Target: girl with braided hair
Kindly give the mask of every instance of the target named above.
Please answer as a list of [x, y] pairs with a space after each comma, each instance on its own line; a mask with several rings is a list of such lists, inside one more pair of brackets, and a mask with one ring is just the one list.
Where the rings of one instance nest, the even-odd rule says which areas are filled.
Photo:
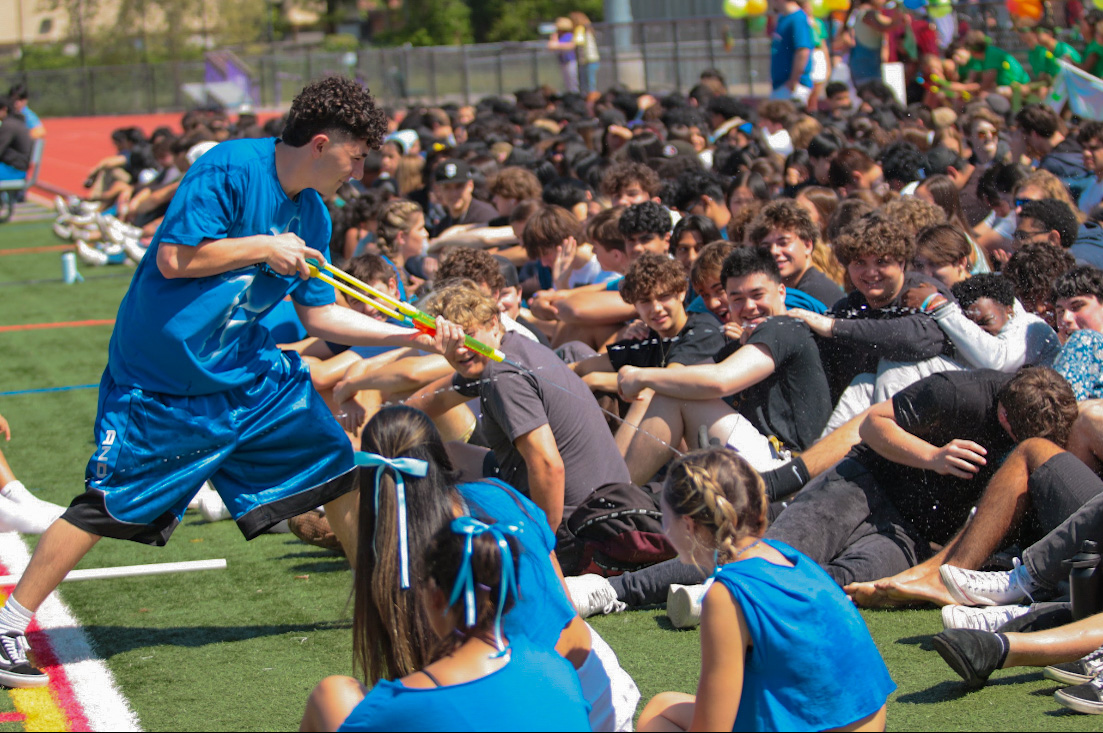
[[454, 518], [434, 534], [423, 556], [427, 577], [420, 594], [435, 641], [425, 666], [396, 680], [381, 680], [369, 691], [352, 677], [329, 677], [315, 691], [303, 722], [303, 730], [376, 731], [409, 730], [590, 730], [589, 707], [572, 665], [550, 647], [536, 645], [523, 636], [503, 633], [502, 617], [517, 601], [518, 568], [524, 551], [516, 536], [518, 527], [504, 523], [486, 523], [469, 516]]
[[[454, 519], [468, 515], [486, 525], [508, 527], [521, 552], [516, 566], [517, 592], [501, 615], [500, 634], [512, 643], [555, 652], [573, 666], [590, 709], [589, 722], [595, 730], [630, 730], [640, 694], [606, 642], [579, 617], [568, 598], [554, 553], [555, 537], [542, 510], [510, 486], [494, 480], [460, 483], [440, 434], [426, 413], [404, 405], [382, 408], [364, 428], [357, 460], [360, 492], [358, 530], [354, 544], [344, 548], [354, 564], [353, 652], [355, 666], [369, 687], [387, 680], [421, 678], [415, 674], [439, 660], [438, 611], [434, 610], [432, 593], [426, 590], [435, 573], [430, 557], [422, 552]], [[366, 687], [351, 677], [331, 677], [321, 683], [310, 697], [301, 730], [335, 730], [364, 696]], [[503, 729], [518, 725], [513, 719], [502, 723], [484, 719], [469, 723], [472, 730]], [[432, 729], [433, 721], [404, 729]], [[458, 717], [451, 725], [464, 726]]]
[[762, 479], [740, 455], [725, 448], [714, 448], [686, 455], [671, 467], [662, 496], [664, 528], [683, 562], [713, 573], [702, 601], [701, 626], [702, 667], [696, 696], [673, 692], [662, 693], [650, 701], [638, 720], [640, 730], [885, 730], [885, 702], [895, 687], [859, 613], [834, 581], [810, 559], [783, 543], [763, 539], [767, 524], [767, 504]]

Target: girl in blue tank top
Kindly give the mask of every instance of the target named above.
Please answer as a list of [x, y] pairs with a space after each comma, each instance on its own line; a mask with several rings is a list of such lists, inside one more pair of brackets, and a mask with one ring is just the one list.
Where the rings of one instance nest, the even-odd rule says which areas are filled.
[[664, 528], [683, 561], [714, 571], [702, 604], [701, 627], [702, 667], [696, 696], [670, 692], [653, 697], [639, 718], [639, 730], [765, 730], [885, 730], [885, 702], [895, 687], [861, 617], [837, 584], [815, 562], [783, 543], [764, 540], [767, 506], [761, 477], [737, 454], [722, 447], [688, 454], [671, 468], [662, 497]]
[[[511, 638], [504, 633], [502, 619], [517, 598], [518, 564], [523, 551], [514, 533], [516, 527], [502, 523], [487, 524], [471, 517], [459, 517], [438, 532], [424, 554], [429, 577], [424, 592], [432, 628], [438, 638], [432, 661], [419, 671], [394, 681], [382, 680], [359, 701], [339, 726], [339, 731], [589, 730], [588, 708], [578, 678], [570, 663], [551, 649], [534, 645], [522, 637]], [[348, 678], [328, 678], [315, 690], [315, 699], [335, 690], [356, 694]], [[324, 711], [331, 716], [337, 711], [331, 708]]]

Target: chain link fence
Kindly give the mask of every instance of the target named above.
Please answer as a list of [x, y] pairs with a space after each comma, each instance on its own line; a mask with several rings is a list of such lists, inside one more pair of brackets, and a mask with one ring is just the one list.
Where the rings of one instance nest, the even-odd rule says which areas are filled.
[[[541, 41], [453, 46], [393, 48], [365, 47], [354, 53], [322, 53], [299, 49], [242, 57], [260, 97], [250, 100], [255, 107], [284, 108], [308, 80], [331, 74], [348, 74], [363, 81], [386, 104], [458, 102], [467, 103], [488, 95], [501, 95], [542, 85], [562, 89], [563, 82], [557, 58]], [[594, 25], [601, 56], [597, 79], [600, 90], [616, 84], [656, 92], [689, 91], [705, 68], [716, 68], [726, 77], [733, 95], [764, 95], [769, 93], [770, 40], [760, 19], [747, 21], [715, 16]], [[101, 114], [126, 114], [184, 110], [198, 102], [184, 91], [205, 88], [206, 63], [196, 61], [20, 72], [33, 94], [33, 107], [41, 116], [71, 116]], [[1003, 2], [959, 3], [954, 8], [974, 26], [986, 29], [1000, 47], [1025, 55]], [[12, 79], [18, 74], [9, 68], [0, 72]]]

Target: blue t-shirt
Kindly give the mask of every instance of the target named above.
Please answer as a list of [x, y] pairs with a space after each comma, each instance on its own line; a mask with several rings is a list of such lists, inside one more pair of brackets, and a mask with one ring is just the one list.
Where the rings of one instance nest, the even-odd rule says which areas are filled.
[[744, 614], [752, 645], [746, 659], [740, 703], [733, 730], [779, 731], [784, 730], [822, 730], [842, 727], [877, 712], [896, 688], [859, 612], [829, 575], [812, 560], [782, 542], [765, 541], [792, 563], [793, 567], [777, 565], [755, 557], [719, 567], [715, 583], [724, 586]]
[[537, 648], [520, 638], [510, 640], [512, 650], [509, 664], [483, 678], [459, 684], [428, 688], [408, 688], [399, 681], [380, 680], [367, 694], [337, 730], [342, 731], [590, 731], [589, 712], [591, 707], [584, 697], [578, 675], [568, 661], [551, 650]]
[[466, 504], [468, 513], [478, 519], [492, 519], [503, 524], [517, 526], [520, 530], [516, 535], [523, 550], [519, 566], [519, 582], [520, 596], [503, 619], [503, 632], [510, 639], [525, 637], [539, 647], [552, 649], [558, 642], [562, 631], [575, 617], [576, 613], [550, 561], [550, 556], [555, 547], [556, 538], [549, 525], [545, 513], [530, 500], [501, 481], [489, 479], [485, 481], [461, 484], [457, 488]]
[[222, 142], [199, 159], [185, 175], [120, 306], [110, 344], [108, 368], [117, 385], [173, 395], [204, 395], [228, 390], [254, 382], [280, 354], [270, 333], [259, 321], [288, 294], [300, 305], [321, 306], [335, 302], [334, 289], [320, 280], [278, 275], [265, 265], [248, 266], [209, 277], [165, 279], [156, 264], [160, 242], [194, 247], [207, 241], [292, 231], [327, 258], [332, 225], [321, 196], [312, 189], [303, 190], [295, 199], [288, 198], [277, 177], [275, 165], [275, 139], [251, 139]]
[[[779, 17], [772, 39], [771, 52], [771, 75], [772, 87], [776, 89], [787, 83], [792, 73], [793, 56], [799, 48], [813, 49], [815, 45], [811, 28], [807, 16], [802, 9], [789, 14]], [[811, 75], [812, 61], [810, 54], [800, 79], [800, 84], [806, 87], [812, 87]]]
[[608, 292], [616, 291], [620, 291], [623, 284], [623, 275], [619, 274], [605, 283], [604, 290]]

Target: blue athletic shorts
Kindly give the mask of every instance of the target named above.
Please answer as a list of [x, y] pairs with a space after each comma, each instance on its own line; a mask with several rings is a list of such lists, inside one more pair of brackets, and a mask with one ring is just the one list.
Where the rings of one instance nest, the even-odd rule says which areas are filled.
[[156, 545], [165, 544], [192, 498], [209, 479], [247, 539], [252, 539], [280, 521], [298, 515], [356, 489], [353, 449], [348, 439], [311, 383], [309, 371], [296, 353], [288, 352], [251, 385], [220, 393], [190, 397], [166, 395], [119, 387], [106, 369], [100, 384], [98, 413], [94, 430], [97, 448], [86, 469], [86, 492], [76, 498], [63, 516], [69, 522], [94, 534]]

